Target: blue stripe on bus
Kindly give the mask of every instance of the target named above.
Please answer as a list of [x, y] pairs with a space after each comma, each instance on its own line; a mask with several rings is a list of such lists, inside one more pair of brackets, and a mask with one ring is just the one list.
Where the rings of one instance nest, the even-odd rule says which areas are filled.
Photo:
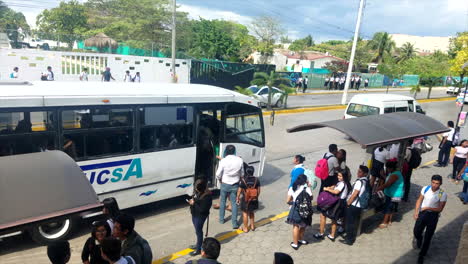
[[88, 165], [80, 166], [83, 171], [99, 169], [103, 168], [114, 167], [120, 166], [127, 165], [131, 164], [132, 160], [133, 159], [129, 159], [127, 160], [116, 161], [110, 162], [100, 163], [96, 164], [92, 164]]

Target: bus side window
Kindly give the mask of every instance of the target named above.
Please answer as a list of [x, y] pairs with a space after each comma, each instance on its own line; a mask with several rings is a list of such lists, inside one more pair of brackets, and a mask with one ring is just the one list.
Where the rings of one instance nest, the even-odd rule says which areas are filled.
[[147, 151], [162, 149], [172, 149], [190, 145], [193, 144], [193, 107], [189, 106], [168, 106], [154, 107], [143, 107], [139, 109], [140, 123], [141, 128], [140, 133], [140, 150]]

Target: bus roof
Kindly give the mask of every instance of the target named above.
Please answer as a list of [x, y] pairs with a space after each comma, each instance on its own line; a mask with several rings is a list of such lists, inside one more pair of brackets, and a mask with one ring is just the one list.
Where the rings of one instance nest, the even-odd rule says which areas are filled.
[[258, 101], [252, 98], [233, 91], [209, 85], [193, 84], [149, 83], [98, 82], [54, 82], [41, 81], [28, 84], [16, 83], [8, 83], [0, 84], [0, 108], [13, 107], [33, 107], [56, 106], [91, 105], [111, 105], [134, 104], [177, 104], [200, 103], [235, 102], [258, 106]]
[[350, 102], [356, 103], [363, 102], [367, 102], [372, 101], [370, 102], [375, 102], [382, 101], [380, 102], [391, 101], [410, 100], [414, 100], [414, 98], [407, 96], [395, 94], [359, 94], [354, 96], [353, 96]]

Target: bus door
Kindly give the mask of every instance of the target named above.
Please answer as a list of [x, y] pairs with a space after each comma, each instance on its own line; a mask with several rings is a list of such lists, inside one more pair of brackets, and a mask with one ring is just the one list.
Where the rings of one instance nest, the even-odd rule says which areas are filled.
[[217, 107], [213, 107], [209, 109], [200, 109], [198, 115], [197, 144], [197, 152], [195, 174], [196, 179], [201, 178], [205, 178], [208, 182], [209, 186], [213, 186], [215, 182], [215, 172], [218, 160], [221, 136], [221, 131], [222, 127], [221, 123], [222, 109]]
[[236, 149], [236, 155], [242, 158], [245, 164], [255, 167], [255, 176], [261, 176], [263, 171], [265, 159], [265, 142], [263, 118], [261, 110], [260, 108], [238, 103], [231, 103], [226, 106], [226, 109], [223, 115], [223, 135], [220, 146], [221, 158], [227, 145], [234, 145]]

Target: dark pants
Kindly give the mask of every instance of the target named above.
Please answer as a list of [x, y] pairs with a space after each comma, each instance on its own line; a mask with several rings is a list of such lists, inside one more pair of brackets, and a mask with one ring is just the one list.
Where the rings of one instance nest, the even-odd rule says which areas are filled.
[[[424, 239], [419, 255], [424, 256], [426, 255], [433, 235], [436, 229], [439, 217], [439, 213], [425, 211], [419, 213], [419, 216], [415, 224], [414, 229], [414, 237], [418, 240]], [[424, 228], [426, 230], [423, 237]]]
[[354, 243], [356, 239], [357, 234], [357, 230], [361, 213], [362, 209], [352, 205], [348, 207], [347, 207], [345, 211], [345, 230], [346, 234], [345, 239], [346, 240], [351, 243]]
[[356, 89], [359, 90], [361, 83], [359, 82], [357, 83], [356, 84]]
[[448, 163], [449, 158], [452, 145], [452, 141], [448, 141], [448, 139], [441, 147], [439, 151], [438, 158], [438, 163], [441, 165], [446, 166]]
[[307, 89], [307, 84], [304, 84], [302, 90], [303, 93], [305, 93]]
[[454, 156], [453, 163], [453, 169], [452, 178], [455, 180], [458, 174], [465, 164], [466, 163], [466, 159], [464, 158], [460, 158], [456, 156]]
[[197, 236], [196, 249], [198, 251], [202, 250], [201, 249], [202, 244], [203, 240], [203, 227], [205, 222], [207, 218], [206, 216], [192, 216], [192, 222], [194, 226], [196, 235]]
[[409, 167], [408, 170], [407, 175], [405, 175], [404, 180], [404, 195], [402, 199], [404, 201], [408, 201], [410, 191], [411, 183], [411, 178], [413, 170], [413, 169]]

